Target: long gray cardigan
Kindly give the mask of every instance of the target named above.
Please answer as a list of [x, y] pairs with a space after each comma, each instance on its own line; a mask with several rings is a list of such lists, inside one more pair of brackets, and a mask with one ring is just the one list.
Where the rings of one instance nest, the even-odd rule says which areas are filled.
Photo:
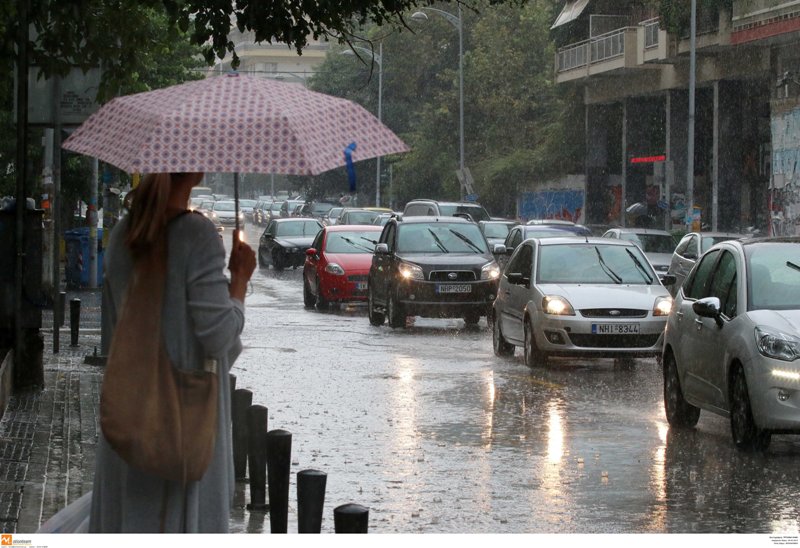
[[[230, 298], [227, 279], [224, 275], [225, 253], [222, 241], [211, 222], [200, 214], [184, 214], [173, 220], [168, 227], [168, 268], [162, 318], [162, 330], [167, 352], [174, 365], [181, 368], [200, 368], [205, 357], [219, 359], [220, 373], [216, 446], [212, 463], [202, 479], [189, 485], [185, 492], [180, 484], [169, 482], [167, 492], [166, 532], [227, 532], [234, 487], [231, 430], [229, 370], [241, 350], [240, 334], [244, 324], [244, 304], [240, 301]], [[166, 482], [129, 466], [116, 454], [101, 434], [96, 453], [96, 467], [89, 530], [93, 532], [159, 532]], [[132, 268], [132, 260], [124, 241], [128, 225], [126, 218], [113, 229], [105, 256], [105, 273], [103, 296], [104, 341], [110, 341]]]

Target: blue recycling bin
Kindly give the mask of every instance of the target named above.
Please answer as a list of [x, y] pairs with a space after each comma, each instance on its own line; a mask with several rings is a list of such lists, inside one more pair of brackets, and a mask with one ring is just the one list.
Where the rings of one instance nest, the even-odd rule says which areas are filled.
[[[89, 286], [89, 226], [65, 231], [64, 235], [66, 256], [67, 262], [65, 272], [67, 288], [80, 288]], [[97, 285], [101, 287], [103, 278], [103, 263], [104, 251], [102, 247], [102, 228], [97, 228], [98, 249], [97, 260]]]

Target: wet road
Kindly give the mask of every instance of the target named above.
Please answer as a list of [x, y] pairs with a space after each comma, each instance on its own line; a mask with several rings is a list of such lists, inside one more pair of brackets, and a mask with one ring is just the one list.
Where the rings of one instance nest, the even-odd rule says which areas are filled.
[[[329, 474], [323, 531], [333, 530], [332, 507], [352, 501], [370, 508], [370, 531], [386, 533], [797, 533], [800, 514], [800, 437], [775, 436], [766, 455], [741, 453], [733, 448], [727, 420], [704, 412], [695, 431], [670, 431], [663, 414], [661, 370], [655, 360], [637, 360], [632, 368], [617, 367], [613, 360], [552, 360], [547, 368], [530, 369], [523, 364], [520, 348], [512, 359], [494, 357], [490, 333], [483, 319], [478, 328], [466, 328], [461, 320], [417, 319], [413, 326], [404, 330], [370, 326], [363, 306], [353, 306], [321, 311], [303, 309], [301, 270], [279, 272], [261, 269], [254, 274], [243, 341], [246, 348], [234, 367], [238, 387], [254, 391], [254, 402], [269, 407], [269, 429], [281, 428], [293, 432], [292, 477], [289, 531], [296, 531], [295, 472], [313, 467]], [[269, 531], [269, 520], [237, 508], [244, 529], [254, 532]], [[248, 240], [257, 245], [257, 232], [249, 228]]]

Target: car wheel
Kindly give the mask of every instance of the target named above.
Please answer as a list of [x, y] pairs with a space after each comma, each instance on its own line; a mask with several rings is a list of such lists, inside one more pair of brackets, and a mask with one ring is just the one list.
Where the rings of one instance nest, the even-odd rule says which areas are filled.
[[515, 346], [505, 341], [500, 326], [499, 320], [495, 317], [492, 322], [493, 326], [493, 349], [496, 356], [505, 357], [513, 356], [515, 351]]
[[741, 366], [738, 366], [734, 372], [731, 384], [731, 405], [730, 416], [732, 437], [737, 448], [754, 451], [762, 451], [767, 449], [771, 440], [771, 432], [758, 428], [754, 421], [745, 374]]
[[406, 316], [402, 306], [395, 301], [397, 300], [390, 289], [387, 307], [387, 313], [389, 326], [393, 328], [404, 328], [405, 324]]
[[323, 298], [320, 291], [316, 298], [316, 305], [318, 309], [325, 309], [329, 308], [330, 302]]
[[676, 427], [692, 427], [696, 425], [699, 419], [700, 413], [700, 409], [687, 402], [683, 396], [678, 373], [676, 361], [674, 355], [670, 352], [665, 356], [663, 373], [664, 379], [664, 405], [666, 417], [670, 425]]
[[368, 314], [369, 320], [371, 325], [376, 326], [380, 326], [384, 324], [385, 318], [385, 314], [376, 310], [375, 307], [372, 288], [370, 287], [368, 291]]
[[284, 262], [279, 251], [280, 250], [275, 249], [272, 254], [272, 261], [273, 269], [278, 270], [284, 270]]
[[464, 321], [467, 326], [475, 326], [479, 323], [481, 315], [477, 312], [469, 312], [464, 315], [463, 318]]
[[526, 365], [530, 367], [536, 367], [540, 365], [546, 365], [546, 356], [537, 346], [530, 321], [526, 319], [524, 326], [524, 360]]
[[303, 289], [303, 296], [304, 306], [307, 308], [313, 308], [318, 300], [315, 297], [311, 292], [310, 288], [307, 281], [304, 276]]

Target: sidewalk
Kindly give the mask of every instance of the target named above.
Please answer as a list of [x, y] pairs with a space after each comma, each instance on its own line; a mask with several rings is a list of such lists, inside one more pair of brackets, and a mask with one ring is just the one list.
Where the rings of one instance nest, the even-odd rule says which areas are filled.
[[[52, 311], [44, 310], [42, 330], [44, 341], [43, 361], [45, 385], [44, 390], [13, 394], [0, 423], [0, 531], [7, 533], [34, 533], [40, 525], [61, 509], [92, 489], [95, 452], [100, 427], [98, 413], [103, 367], [84, 363], [84, 359], [100, 347], [100, 289], [67, 292], [67, 309], [71, 298], [81, 298], [81, 320], [78, 347], [71, 347], [68, 312], [64, 327], [60, 329], [60, 352], [53, 355]], [[231, 533], [260, 533], [269, 531], [268, 513], [245, 510], [246, 502], [249, 498], [249, 486], [245, 483], [237, 483], [230, 524]]]

